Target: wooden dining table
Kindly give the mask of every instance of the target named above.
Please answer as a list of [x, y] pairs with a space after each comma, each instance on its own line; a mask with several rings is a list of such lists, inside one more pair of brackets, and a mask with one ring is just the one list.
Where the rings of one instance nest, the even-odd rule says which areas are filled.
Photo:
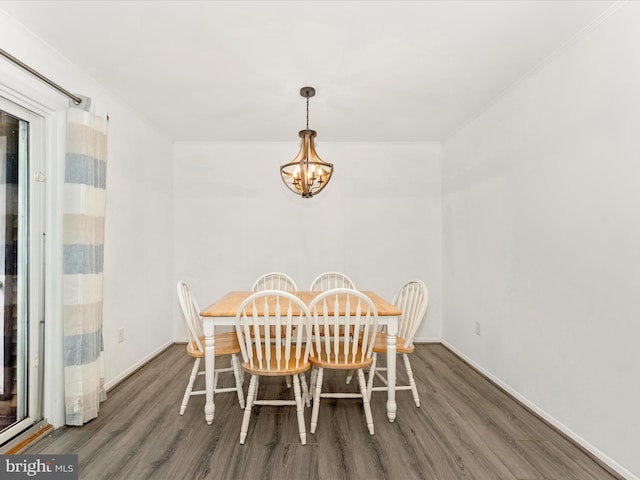
[[[237, 312], [243, 301], [255, 292], [249, 291], [231, 291], [199, 313], [203, 321], [203, 328], [205, 348], [205, 419], [208, 424], [212, 424], [215, 410], [214, 393], [215, 347], [214, 329], [219, 326], [235, 326]], [[395, 421], [397, 408], [395, 397], [396, 375], [396, 339], [398, 328], [398, 318], [402, 313], [399, 309], [376, 293], [371, 291], [363, 291], [373, 302], [377, 309], [379, 325], [386, 325], [387, 355], [387, 370], [388, 394], [386, 406], [387, 410], [387, 416], [390, 422]], [[290, 292], [299, 298], [308, 306], [319, 292], [315, 291], [300, 291], [296, 292]], [[333, 314], [333, 305], [329, 305], [329, 314]], [[354, 311], [350, 313], [355, 313], [355, 305], [353, 306]], [[345, 314], [341, 310], [340, 314]]]

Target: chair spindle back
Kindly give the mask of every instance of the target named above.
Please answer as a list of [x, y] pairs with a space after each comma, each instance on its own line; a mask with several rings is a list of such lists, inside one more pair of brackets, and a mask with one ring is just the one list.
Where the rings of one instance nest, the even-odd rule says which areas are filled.
[[183, 281], [178, 281], [177, 286], [178, 297], [186, 327], [189, 343], [192, 349], [201, 352], [205, 352], [200, 338], [203, 336], [202, 323], [199, 313], [199, 308], [187, 284]]
[[287, 369], [287, 365], [298, 367], [308, 360], [310, 344], [310, 317], [308, 309], [299, 298], [289, 293], [279, 290], [262, 290], [250, 296], [242, 303], [237, 312], [236, 319], [236, 331], [242, 351], [243, 361], [252, 367], [269, 370], [273, 368], [279, 370]]
[[[377, 331], [378, 317], [377, 310], [371, 299], [361, 292], [347, 288], [336, 288], [321, 293], [313, 300], [309, 306], [312, 324], [313, 347], [317, 358], [334, 364], [360, 362], [371, 357]], [[333, 314], [328, 313], [332, 306]]]
[[418, 328], [422, 321], [428, 306], [429, 296], [427, 286], [420, 279], [415, 279], [407, 282], [401, 287], [394, 297], [393, 304], [403, 312], [399, 318], [398, 331], [398, 336], [404, 338], [406, 347], [411, 345]]
[[256, 280], [253, 285], [251, 290], [255, 292], [266, 290], [279, 290], [293, 292], [297, 291], [297, 286], [294, 280], [286, 274], [278, 272], [272, 272], [263, 275]]
[[339, 272], [332, 271], [330, 272], [326, 272], [315, 278], [311, 284], [310, 289], [312, 291], [324, 291], [336, 288], [346, 288], [355, 289], [355, 286], [352, 280], [346, 275]]

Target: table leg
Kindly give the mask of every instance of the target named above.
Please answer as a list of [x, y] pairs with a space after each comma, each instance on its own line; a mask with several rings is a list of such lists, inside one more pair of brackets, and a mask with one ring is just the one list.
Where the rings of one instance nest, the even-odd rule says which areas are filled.
[[387, 415], [390, 422], [394, 421], [396, 417], [397, 405], [395, 400], [396, 378], [396, 340], [398, 325], [398, 321], [397, 317], [390, 317], [388, 321], [387, 330], [387, 380], [388, 384]]
[[213, 318], [209, 317], [203, 317], [203, 329], [205, 344], [205, 405], [204, 410], [206, 423], [210, 425], [213, 423], [215, 407], [214, 398], [214, 383], [215, 361], [215, 342]]

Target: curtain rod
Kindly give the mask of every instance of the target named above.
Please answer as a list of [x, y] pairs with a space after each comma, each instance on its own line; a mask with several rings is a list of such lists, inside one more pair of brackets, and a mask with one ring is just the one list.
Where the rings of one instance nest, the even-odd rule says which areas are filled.
[[0, 54], [7, 59], [23, 69], [40, 80], [44, 82], [62, 94], [73, 100], [76, 105], [82, 104], [82, 99], [63, 88], [46, 77], [22, 62], [4, 50], [0, 48]]

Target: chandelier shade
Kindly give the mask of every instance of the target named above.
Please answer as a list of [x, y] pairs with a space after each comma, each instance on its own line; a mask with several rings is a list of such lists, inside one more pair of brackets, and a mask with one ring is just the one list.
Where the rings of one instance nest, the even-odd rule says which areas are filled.
[[292, 161], [280, 167], [281, 175], [283, 181], [290, 190], [304, 198], [310, 198], [322, 191], [326, 186], [330, 180], [333, 172], [333, 165], [321, 159], [318, 155], [315, 149], [314, 140], [317, 132], [308, 128], [308, 112], [309, 98], [315, 95], [315, 90], [311, 87], [305, 87], [301, 89], [300, 94], [307, 99], [307, 128], [298, 132], [301, 139], [301, 146], [299, 152]]

